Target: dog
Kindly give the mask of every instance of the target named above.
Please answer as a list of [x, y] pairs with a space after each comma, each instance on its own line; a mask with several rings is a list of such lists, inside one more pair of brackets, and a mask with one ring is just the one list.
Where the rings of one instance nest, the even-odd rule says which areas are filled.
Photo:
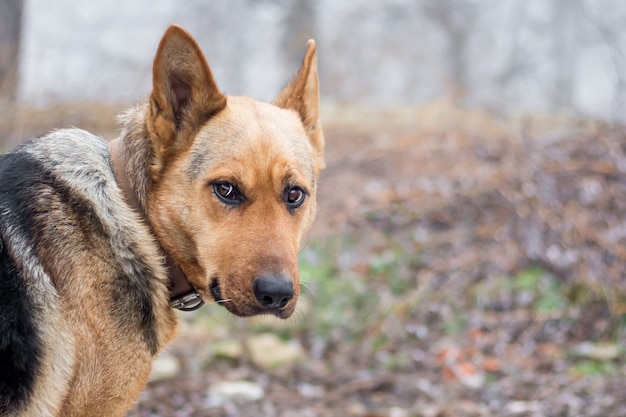
[[36, 417], [122, 416], [131, 408], [147, 381], [153, 359], [175, 336], [178, 318], [175, 309], [192, 310], [211, 299], [238, 316], [269, 314], [288, 319], [294, 310], [299, 294], [297, 257], [302, 239], [315, 217], [317, 178], [324, 165], [324, 137], [319, 121], [319, 92], [315, 41], [311, 40], [299, 71], [272, 103], [262, 103], [249, 98], [224, 95], [218, 88], [206, 59], [194, 39], [181, 26], [169, 26], [159, 44], [153, 67], [153, 88], [148, 100], [121, 116], [122, 126], [120, 137], [110, 142], [80, 129], [57, 130], [19, 146], [13, 152], [0, 156], [0, 416]]

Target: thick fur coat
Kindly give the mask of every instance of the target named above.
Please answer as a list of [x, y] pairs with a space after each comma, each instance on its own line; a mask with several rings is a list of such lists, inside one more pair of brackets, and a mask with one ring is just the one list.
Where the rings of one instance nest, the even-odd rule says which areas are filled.
[[318, 84], [314, 45], [311, 41], [300, 71], [271, 105], [247, 98], [226, 96], [219, 91], [199, 47], [185, 30], [172, 25], [164, 35], [154, 61], [153, 90], [149, 100], [124, 114], [121, 137], [111, 143], [80, 129], [58, 130], [27, 143], [0, 157], [0, 416], [28, 417], [124, 416], [147, 381], [153, 358], [174, 338], [177, 318], [171, 304], [172, 268], [178, 269], [185, 282], [204, 299], [217, 301], [236, 315], [272, 314], [285, 319], [294, 311], [299, 291], [297, 260], [300, 242], [314, 219], [317, 176], [323, 167], [323, 137], [318, 118]]

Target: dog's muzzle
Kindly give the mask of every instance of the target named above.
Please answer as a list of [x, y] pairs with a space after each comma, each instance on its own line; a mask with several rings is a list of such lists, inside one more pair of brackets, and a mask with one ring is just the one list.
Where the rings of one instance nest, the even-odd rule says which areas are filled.
[[294, 296], [294, 289], [293, 282], [291, 279], [278, 275], [266, 275], [255, 280], [253, 284], [253, 291], [257, 300], [260, 302], [263, 307], [269, 310], [275, 310], [284, 308]]
[[229, 294], [224, 292], [218, 277], [214, 277], [209, 286], [210, 293], [216, 302], [226, 308], [232, 313], [239, 316], [252, 316], [260, 314], [271, 314], [281, 318], [286, 318], [290, 316], [293, 311], [293, 306], [289, 307], [296, 296], [293, 281], [290, 277], [279, 274], [267, 274], [259, 277], [252, 282], [250, 297], [246, 297], [233, 299], [229, 297]]

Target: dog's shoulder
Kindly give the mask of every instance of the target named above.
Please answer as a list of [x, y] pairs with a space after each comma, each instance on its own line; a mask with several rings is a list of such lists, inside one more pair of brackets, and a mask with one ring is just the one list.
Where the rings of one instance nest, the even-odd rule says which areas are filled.
[[[54, 334], [54, 329], [44, 329], [52, 312], [45, 308], [57, 299], [51, 277], [39, 254], [53, 248], [45, 248], [47, 242], [42, 237], [42, 231], [50, 228], [43, 223], [50, 223], [45, 214], [54, 214], [55, 208], [53, 202], [58, 195], [69, 195], [70, 184], [78, 178], [89, 174], [84, 170], [85, 166], [91, 166], [91, 173], [102, 171], [106, 164], [106, 142], [84, 131], [74, 130], [58, 131], [23, 144], [12, 152], [0, 156], [0, 415], [13, 412], [24, 406], [29, 401], [42, 370], [46, 341], [43, 334]], [[72, 179], [63, 173], [64, 169], [77, 171]], [[76, 162], [83, 159], [82, 167]]]
[[[169, 316], [167, 278], [158, 247], [147, 225], [125, 202], [113, 172], [108, 144], [104, 139], [79, 129], [56, 130], [24, 144], [9, 153], [0, 156], [0, 416], [28, 400], [44, 365], [48, 367], [46, 354], [58, 333], [54, 320], [80, 320], [89, 315], [107, 316], [106, 322], [112, 323], [111, 334], [123, 335], [134, 342], [143, 344], [146, 350], [153, 354], [162, 346], [165, 338], [162, 331], [173, 325]], [[68, 300], [74, 300], [63, 308], [65, 317], [52, 318], [53, 311], [61, 311], [54, 303], [63, 303]], [[162, 324], [164, 314], [169, 321], [165, 328]], [[74, 302], [84, 297], [92, 303]]]
[[10, 153], [2, 155], [0, 161], [0, 204], [6, 205], [19, 200], [27, 199], [42, 192], [42, 188], [46, 188], [58, 190], [64, 187], [75, 188], [83, 184], [97, 183], [103, 180], [114, 184], [114, 179], [110, 166], [107, 141], [81, 129], [64, 129], [57, 130], [33, 140], [26, 142]]
[[[71, 224], [72, 216], [82, 216], [95, 209], [105, 200], [115, 199], [115, 179], [110, 166], [107, 142], [102, 139], [83, 130], [77, 129], [64, 129], [55, 131], [23, 144], [10, 153], [0, 156], [0, 235], [14, 257], [22, 258], [31, 252], [36, 256], [36, 249], [56, 243], [56, 241], [42, 238], [46, 234], [50, 235], [50, 226], [60, 220], [57, 230], [60, 239], [64, 231], [71, 234], [75, 231]], [[115, 203], [119, 204], [122, 199], [118, 197]]]

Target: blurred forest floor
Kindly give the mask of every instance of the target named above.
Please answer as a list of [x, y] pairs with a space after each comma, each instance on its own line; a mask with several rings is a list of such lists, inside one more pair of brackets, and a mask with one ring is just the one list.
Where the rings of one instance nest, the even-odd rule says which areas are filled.
[[[215, 304], [182, 316], [180, 337], [157, 361], [152, 381], [128, 416], [226, 416], [318, 417], [626, 416], [626, 279], [626, 130], [621, 126], [563, 116], [530, 116], [508, 119], [437, 103], [420, 108], [386, 110], [325, 108], [327, 170], [323, 172], [318, 193], [319, 215], [301, 256], [302, 301], [295, 317], [284, 322], [267, 318], [243, 319], [232, 317]], [[16, 138], [39, 134], [51, 127], [80, 126], [113, 139], [116, 133], [113, 116], [118, 109], [84, 106], [78, 109], [59, 109], [45, 113], [18, 112], [11, 126], [0, 124], [0, 131]]]

